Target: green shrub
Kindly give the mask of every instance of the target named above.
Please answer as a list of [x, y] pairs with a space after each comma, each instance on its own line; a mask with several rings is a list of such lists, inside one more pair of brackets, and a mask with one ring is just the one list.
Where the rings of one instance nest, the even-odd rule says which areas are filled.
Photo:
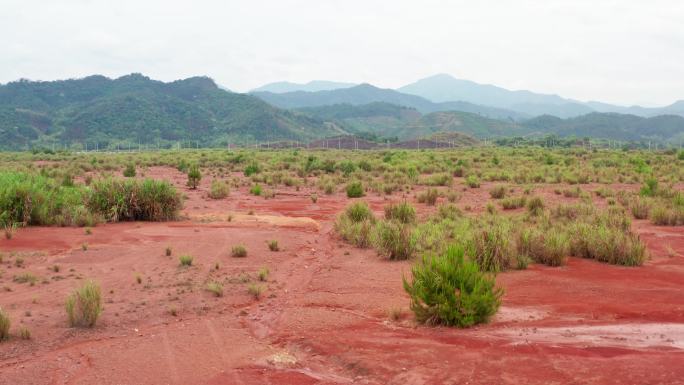
[[480, 186], [480, 182], [478, 178], [474, 175], [470, 175], [466, 177], [465, 182], [468, 187], [473, 188], [479, 188]]
[[454, 204], [440, 204], [437, 209], [437, 215], [440, 219], [444, 219], [455, 220], [462, 217], [463, 215], [462, 211]]
[[377, 224], [374, 233], [374, 244], [380, 254], [391, 260], [403, 260], [411, 258], [415, 250], [415, 241], [411, 226], [397, 221], [382, 221]]
[[191, 188], [192, 189], [196, 189], [198, 186], [202, 178], [201, 172], [198, 166], [196, 165], [192, 165], [189, 169], [187, 175], [187, 186]]
[[361, 222], [365, 220], [369, 220], [374, 221], [374, 217], [373, 213], [367, 203], [363, 201], [359, 201], [351, 204], [346, 207], [344, 214], [350, 219], [354, 222]]
[[365, 195], [362, 183], [359, 181], [354, 181], [350, 183], [349, 183], [346, 188], [347, 197], [350, 198], [356, 198], [361, 197]]
[[123, 176], [126, 177], [135, 177], [136, 175], [136, 169], [135, 164], [131, 163], [129, 163], [126, 167], [123, 172]]
[[0, 307], [0, 341], [3, 341], [8, 339], [10, 335], [9, 332], [11, 324], [11, 321], [9, 317], [9, 314]]
[[210, 198], [215, 199], [221, 199], [225, 198], [229, 195], [230, 191], [229, 186], [227, 182], [214, 179], [211, 184], [209, 195]]
[[191, 266], [193, 263], [194, 258], [190, 255], [181, 255], [180, 257], [179, 255], [179, 260], [180, 266]]
[[279, 251], [279, 245], [277, 240], [269, 240], [268, 243], [269, 250], [275, 252]]
[[495, 314], [500, 305], [503, 289], [495, 287], [494, 277], [481, 273], [477, 264], [464, 258], [464, 250], [460, 247], [453, 246], [448, 248], [445, 254], [435, 257], [426, 257], [412, 268], [412, 282], [403, 277], [403, 285], [405, 290], [411, 298], [410, 308], [414, 313], [418, 322], [430, 325], [442, 324], [447, 326], [468, 327], [480, 323], [487, 322], [491, 316]]
[[258, 272], [257, 276], [258, 276], [259, 281], [267, 281], [270, 271], [268, 268], [269, 267], [262, 267]]
[[262, 195], [262, 189], [260, 185], [259, 184], [255, 184], [255, 185], [251, 187], [250, 192], [253, 195], [258, 196]]
[[653, 178], [647, 178], [644, 183], [640, 191], [640, 195], [645, 196], [651, 197], [655, 196], [658, 190], [658, 183], [657, 179]]
[[261, 172], [261, 169], [257, 163], [252, 163], [245, 167], [244, 174], [246, 177], [250, 177], [252, 175], [257, 174]]
[[396, 220], [402, 223], [407, 224], [412, 224], [416, 222], [416, 209], [407, 202], [403, 202], [396, 204], [391, 204], [384, 207], [385, 218], [389, 220]]
[[237, 245], [232, 247], [231, 252], [231, 256], [235, 258], [242, 258], [247, 257], [247, 250], [245, 246], [243, 245]]
[[559, 266], [564, 265], [570, 253], [570, 243], [566, 234], [558, 229], [548, 229], [543, 231], [526, 229], [522, 231], [519, 237], [518, 251], [523, 255], [531, 257], [535, 262], [544, 264], [550, 266]]
[[67, 300], [65, 306], [68, 318], [69, 325], [72, 327], [93, 327], [96, 323], [102, 311], [101, 291], [99, 285], [92, 281], [87, 281], [81, 288], [74, 290]]
[[363, 248], [369, 247], [371, 243], [371, 237], [373, 226], [375, 221], [372, 217], [358, 221], [353, 219], [352, 219], [346, 212], [338, 216], [334, 226], [335, 230], [342, 238], [358, 247]]
[[684, 225], [684, 208], [676, 206], [672, 207], [669, 207], [663, 204], [657, 204], [651, 209], [650, 216], [651, 222], [656, 225], [665, 226], [673, 226]]

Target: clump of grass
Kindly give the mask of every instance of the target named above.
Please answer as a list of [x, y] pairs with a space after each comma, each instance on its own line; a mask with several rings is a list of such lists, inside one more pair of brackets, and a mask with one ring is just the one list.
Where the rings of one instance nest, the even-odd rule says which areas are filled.
[[136, 273], [135, 278], [135, 279], [138, 284], [141, 284], [142, 282], [142, 276], [138, 273]]
[[501, 200], [501, 205], [504, 210], [508, 210], [517, 209], [525, 206], [527, 202], [527, 197], [523, 195], [524, 196], [513, 197], [509, 197]]
[[499, 307], [503, 293], [503, 289], [495, 287], [495, 281], [493, 277], [481, 272], [477, 264], [464, 258], [464, 251], [462, 247], [450, 246], [443, 255], [432, 257], [423, 257], [422, 261], [412, 268], [412, 281], [403, 278], [403, 287], [411, 298], [410, 308], [414, 313], [418, 322], [430, 325], [442, 324], [447, 326], [468, 327], [480, 323], [487, 322], [491, 316], [495, 314]]
[[436, 204], [439, 194], [438, 190], [433, 188], [429, 188], [431, 189], [428, 189], [424, 192], [418, 195], [417, 200], [420, 203], [424, 203], [431, 206]]
[[466, 185], [471, 188], [479, 188], [480, 186], [480, 182], [478, 178], [474, 175], [470, 175], [466, 177], [465, 182]]
[[32, 337], [31, 331], [25, 326], [21, 326], [19, 329], [19, 335], [22, 340], [30, 340]]
[[649, 215], [651, 205], [649, 201], [642, 197], [635, 197], [630, 201], [629, 207], [635, 219], [647, 219]]
[[93, 327], [96, 323], [102, 311], [101, 289], [99, 285], [92, 281], [86, 281], [82, 287], [73, 291], [71, 295], [67, 298], [65, 306], [68, 318], [69, 325], [72, 327]]
[[24, 283], [28, 283], [32, 286], [38, 281], [38, 277], [32, 273], [28, 272], [25, 272], [18, 275], [14, 276], [13, 280], [17, 283], [23, 284]]
[[264, 286], [257, 284], [254, 283], [250, 283], [247, 288], [248, 293], [256, 300], [260, 299], [262, 295], [264, 290]]
[[529, 213], [534, 216], [537, 216], [543, 213], [544, 207], [544, 203], [541, 197], [531, 197], [527, 202], [526, 206]]
[[165, 255], [167, 256], [171, 256], [172, 254], [172, 248], [169, 246], [168, 245], [165, 249]]
[[559, 266], [564, 265], [570, 253], [570, 244], [568, 236], [563, 232], [557, 229], [551, 229], [543, 231], [529, 229], [525, 229], [520, 233], [518, 241], [518, 252], [522, 255], [530, 257], [536, 262], [552, 266]]
[[11, 321], [8, 313], [5, 311], [0, 307], [0, 341], [3, 341], [9, 338], [9, 330], [11, 325]]
[[400, 307], [391, 307], [387, 312], [388, 317], [390, 320], [395, 322], [400, 320], [403, 316], [404, 314], [404, 310]]
[[179, 262], [180, 266], [191, 266], [193, 263], [194, 258], [190, 255], [183, 255], [179, 256]]
[[7, 240], [11, 240], [16, 232], [18, 225], [16, 222], [6, 222], [2, 224], [2, 225], [4, 232], [5, 237]]
[[83, 251], [87, 251], [89, 246], [87, 242], [86, 243], [82, 243], [81, 247]]
[[146, 179], [142, 181], [128, 180], [102, 179], [92, 183], [89, 196], [87, 198], [87, 207], [95, 213], [111, 221], [126, 221], [131, 220], [154, 221], [162, 221], [175, 219], [182, 205], [182, 197], [169, 182]]
[[407, 224], [412, 224], [416, 222], [416, 209], [407, 202], [403, 202], [396, 204], [391, 204], [384, 207], [385, 218], [389, 220], [396, 220], [402, 223]]
[[503, 199], [506, 195], [507, 190], [506, 186], [502, 185], [499, 185], [494, 187], [489, 191], [490, 195], [493, 199]]
[[370, 246], [371, 240], [371, 231], [375, 221], [375, 217], [366, 202], [354, 202], [348, 206], [343, 213], [338, 216], [334, 226], [337, 233], [345, 240], [357, 246], [362, 248]]
[[318, 195], [314, 193], [315, 194], [311, 194], [310, 197], [311, 200], [313, 204], [317, 203], [318, 197]]
[[223, 287], [221, 283], [214, 281], [210, 282], [206, 285], [206, 290], [210, 292], [216, 297], [222, 297], [223, 295]]
[[258, 277], [259, 281], [265, 281], [267, 280], [270, 273], [270, 269], [269, 271], [268, 267], [262, 267], [258, 272]]
[[243, 245], [237, 245], [232, 247], [231, 252], [231, 256], [235, 258], [242, 258], [247, 257], [247, 250], [245, 246]]
[[480, 223], [478, 227], [472, 230], [472, 236], [471, 249], [469, 253], [474, 259], [483, 271], [490, 271], [497, 272], [506, 270], [514, 264], [515, 260], [515, 252], [511, 241], [512, 225], [503, 218], [494, 217], [489, 221]]
[[347, 197], [350, 198], [354, 198], [363, 197], [365, 194], [363, 186], [361, 182], [359, 181], [353, 181], [348, 184], [346, 188]]
[[407, 224], [397, 221], [380, 221], [376, 227], [374, 233], [374, 243], [380, 254], [391, 260], [403, 260], [411, 258], [415, 250], [416, 245], [411, 226]]
[[267, 242], [268, 244], [269, 250], [275, 252], [279, 251], [279, 245], [277, 240], [271, 240]]
[[211, 184], [209, 194], [208, 194], [211, 199], [222, 199], [228, 196], [230, 192], [230, 188], [228, 183], [220, 180], [214, 179]]

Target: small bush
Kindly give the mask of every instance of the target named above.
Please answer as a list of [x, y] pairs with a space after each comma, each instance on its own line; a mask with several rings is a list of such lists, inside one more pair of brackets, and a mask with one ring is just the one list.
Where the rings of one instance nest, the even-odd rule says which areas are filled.
[[243, 258], [247, 256], [247, 250], [245, 246], [241, 245], [237, 245], [232, 247], [231, 252], [231, 256], [235, 258]]
[[252, 163], [245, 167], [244, 174], [246, 177], [250, 177], [250, 176], [261, 172], [261, 169], [257, 163]]
[[190, 255], [181, 255], [180, 257], [179, 255], [179, 260], [180, 266], [191, 266], [193, 263], [194, 258]]
[[189, 169], [187, 175], [187, 186], [191, 188], [192, 189], [196, 189], [201, 181], [202, 177], [201, 171], [197, 165], [192, 165]]
[[350, 219], [354, 222], [361, 222], [365, 220], [375, 220], [373, 213], [367, 203], [363, 201], [358, 201], [360, 202], [355, 202], [347, 206], [344, 213]]
[[146, 221], [163, 221], [175, 219], [182, 205], [182, 197], [169, 182], [147, 179], [143, 181], [131, 180], [126, 181], [111, 179], [103, 179], [92, 183], [91, 190], [86, 204], [89, 209], [111, 221], [141, 220]]
[[362, 183], [359, 181], [356, 181], [349, 183], [346, 188], [347, 197], [350, 198], [356, 198], [361, 197], [365, 195]]
[[136, 171], [135, 164], [131, 163], [127, 165], [123, 172], [123, 176], [126, 177], [135, 177], [136, 175]]
[[169, 247], [166, 247], [165, 251], [165, 255], [167, 256], [171, 256], [172, 254], [172, 249], [169, 245]]
[[495, 287], [494, 277], [481, 273], [477, 264], [465, 259], [463, 248], [453, 246], [448, 248], [445, 254], [435, 257], [424, 257], [421, 263], [415, 265], [412, 269], [412, 282], [403, 277], [403, 285], [405, 290], [411, 298], [410, 308], [414, 313], [418, 322], [430, 325], [442, 324], [448, 326], [467, 327], [480, 323], [487, 322], [491, 316], [495, 314], [500, 305], [503, 289]]
[[480, 183], [479, 179], [475, 176], [473, 175], [469, 175], [465, 180], [466, 185], [471, 188], [478, 188], [480, 187]]
[[416, 222], [416, 209], [407, 202], [403, 202], [398, 204], [391, 204], [384, 207], [385, 218], [389, 220], [396, 220], [402, 223], [407, 224], [412, 224]]
[[221, 199], [225, 198], [229, 195], [230, 191], [229, 186], [227, 182], [214, 179], [211, 184], [209, 195], [210, 198], [215, 199]]
[[207, 283], [206, 290], [210, 292], [216, 297], [222, 297], [223, 295], [223, 286], [218, 282], [214, 281]]
[[483, 271], [490, 271], [495, 272], [504, 271], [511, 267], [515, 261], [515, 253], [511, 239], [512, 228], [509, 222], [499, 219], [495, 219], [490, 222], [482, 223], [479, 228], [472, 230], [472, 241], [471, 246], [472, 250], [469, 253], [478, 264]]
[[75, 290], [67, 299], [65, 306], [70, 327], [93, 327], [96, 323], [102, 311], [101, 298], [101, 291], [99, 286], [92, 281], [88, 281], [80, 288]]
[[251, 187], [250, 192], [253, 195], [258, 196], [262, 195], [262, 189], [260, 185], [259, 184], [255, 184], [255, 185]]
[[403, 260], [411, 258], [415, 250], [415, 240], [413, 236], [412, 228], [408, 225], [397, 221], [383, 221], [378, 223], [374, 233], [374, 243], [380, 254], [391, 260]]
[[9, 317], [9, 314], [0, 307], [0, 342], [9, 338], [9, 330], [11, 325], [11, 321]]

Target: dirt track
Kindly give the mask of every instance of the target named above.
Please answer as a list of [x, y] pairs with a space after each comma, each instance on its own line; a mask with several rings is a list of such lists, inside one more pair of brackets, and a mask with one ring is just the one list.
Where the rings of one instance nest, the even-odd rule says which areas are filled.
[[[97, 226], [89, 236], [80, 228], [22, 228], [13, 240], [0, 239], [0, 248], [6, 255], [12, 250], [25, 258], [25, 268], [19, 268], [4, 260], [0, 285], [11, 290], [0, 292], [0, 304], [9, 311], [15, 325], [26, 324], [34, 335], [32, 341], [13, 340], [0, 344], [0, 384], [470, 384], [684, 384], [684, 229], [656, 227], [639, 220], [633, 224], [648, 245], [653, 258], [642, 267], [624, 268], [573, 258], [562, 268], [533, 265], [527, 270], [502, 273], [496, 279], [506, 290], [502, 307], [492, 323], [466, 330], [415, 326], [408, 311], [408, 299], [401, 288], [401, 276], [409, 271], [411, 262], [390, 262], [379, 259], [372, 250], [359, 250], [339, 241], [331, 230], [334, 217], [349, 201], [341, 195], [320, 195], [317, 204], [311, 203], [308, 190], [280, 189], [276, 199], [251, 198], [244, 187], [223, 201], [212, 201], [204, 198], [209, 182], [207, 177], [199, 191], [185, 191], [188, 196], [183, 221], [168, 223], [128, 223]], [[102, 283], [106, 312], [93, 330], [67, 328], [63, 304], [66, 295], [88, 277]], [[262, 265], [271, 269], [262, 300], [256, 301], [246, 292], [245, 274], [254, 281]], [[460, 204], [482, 209], [488, 198], [487, 187], [466, 192]], [[41, 278], [35, 286], [11, 282], [14, 275], [28, 270]], [[208, 280], [224, 281], [225, 296], [216, 298], [202, 288]], [[183, 175], [166, 169], [152, 169], [148, 175], [171, 178], [182, 186]], [[230, 247], [244, 243], [250, 254], [245, 258], [231, 258]], [[196, 264], [186, 269], [178, 267], [178, 254], [193, 254]], [[386, 201], [372, 194], [366, 198], [379, 213]], [[387, 313], [392, 308], [404, 308], [402, 319], [391, 322]], [[270, 252], [265, 240], [278, 239], [282, 251]], [[167, 245], [174, 249], [171, 258], [163, 254]], [[560, 200], [548, 190], [546, 198]], [[429, 210], [423, 205], [417, 205], [422, 214]], [[60, 272], [49, 270], [58, 264]]]

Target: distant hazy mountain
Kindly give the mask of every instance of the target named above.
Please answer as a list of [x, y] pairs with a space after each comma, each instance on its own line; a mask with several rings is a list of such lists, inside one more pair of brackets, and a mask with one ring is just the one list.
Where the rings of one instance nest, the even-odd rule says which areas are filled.
[[668, 106], [662, 107], [650, 107], [652, 108], [637, 106], [632, 106], [626, 107], [622, 106], [618, 106], [600, 102], [595, 102], [593, 101], [585, 104], [598, 112], [612, 112], [624, 114], [630, 114], [645, 117], [652, 117], [660, 115], [675, 115], [684, 116], [684, 100], [680, 100]]
[[476, 114], [459, 111], [441, 111], [424, 114], [413, 108], [384, 103], [375, 102], [370, 104], [362, 105], [340, 104], [334, 105], [302, 108], [297, 110], [314, 118], [324, 120], [342, 128], [343, 130], [359, 134], [369, 134], [379, 137], [396, 137], [401, 140], [429, 137], [435, 133], [461, 132], [480, 138], [523, 135], [532, 130], [514, 123], [484, 117]]
[[301, 91], [312, 92], [333, 90], [353, 87], [357, 84], [349, 83], [318, 80], [314, 80], [307, 83], [278, 82], [270, 83], [255, 89], [249, 92], [260, 92], [283, 93]]
[[228, 92], [219, 88], [209, 77], [195, 77], [168, 83], [153, 80], [140, 74], [131, 74], [114, 80], [97, 75], [81, 79], [47, 82], [17, 81], [0, 86], [0, 149], [16, 149], [39, 145], [89, 143], [92, 149], [96, 142], [100, 148], [118, 143], [148, 143], [190, 141], [205, 145], [216, 145], [256, 140], [300, 139], [320, 137], [340, 133], [321, 122], [304, 115], [274, 107], [252, 96]]
[[458, 79], [446, 74], [441, 74], [419, 80], [411, 84], [401, 87], [397, 91], [423, 97], [434, 102], [463, 101], [481, 105], [513, 110], [532, 116], [547, 114], [563, 117], [570, 117], [593, 112], [593, 109], [579, 102], [554, 95], [539, 94], [524, 90], [514, 91], [491, 85], [480, 84], [467, 80]]
[[406, 94], [390, 89], [382, 89], [366, 83], [349, 88], [325, 91], [311, 92], [300, 91], [284, 93], [260, 92], [253, 92], [252, 94], [275, 106], [288, 109], [343, 104], [360, 105], [378, 102], [388, 103], [413, 108], [424, 113], [443, 111], [459, 111], [479, 114], [487, 117], [504, 120], [512, 119], [516, 120], [529, 118], [530, 115], [499, 108], [477, 105], [472, 103], [460, 101], [453, 101], [441, 103], [435, 103], [419, 96]]
[[647, 118], [632, 115], [615, 113], [599, 113], [595, 112], [577, 117], [565, 119], [547, 115], [540, 116], [521, 123], [533, 133], [541, 134], [552, 133], [561, 136], [589, 137], [625, 141], [649, 141], [669, 143], [675, 145], [684, 140], [684, 117], [676, 115], [663, 115]]

